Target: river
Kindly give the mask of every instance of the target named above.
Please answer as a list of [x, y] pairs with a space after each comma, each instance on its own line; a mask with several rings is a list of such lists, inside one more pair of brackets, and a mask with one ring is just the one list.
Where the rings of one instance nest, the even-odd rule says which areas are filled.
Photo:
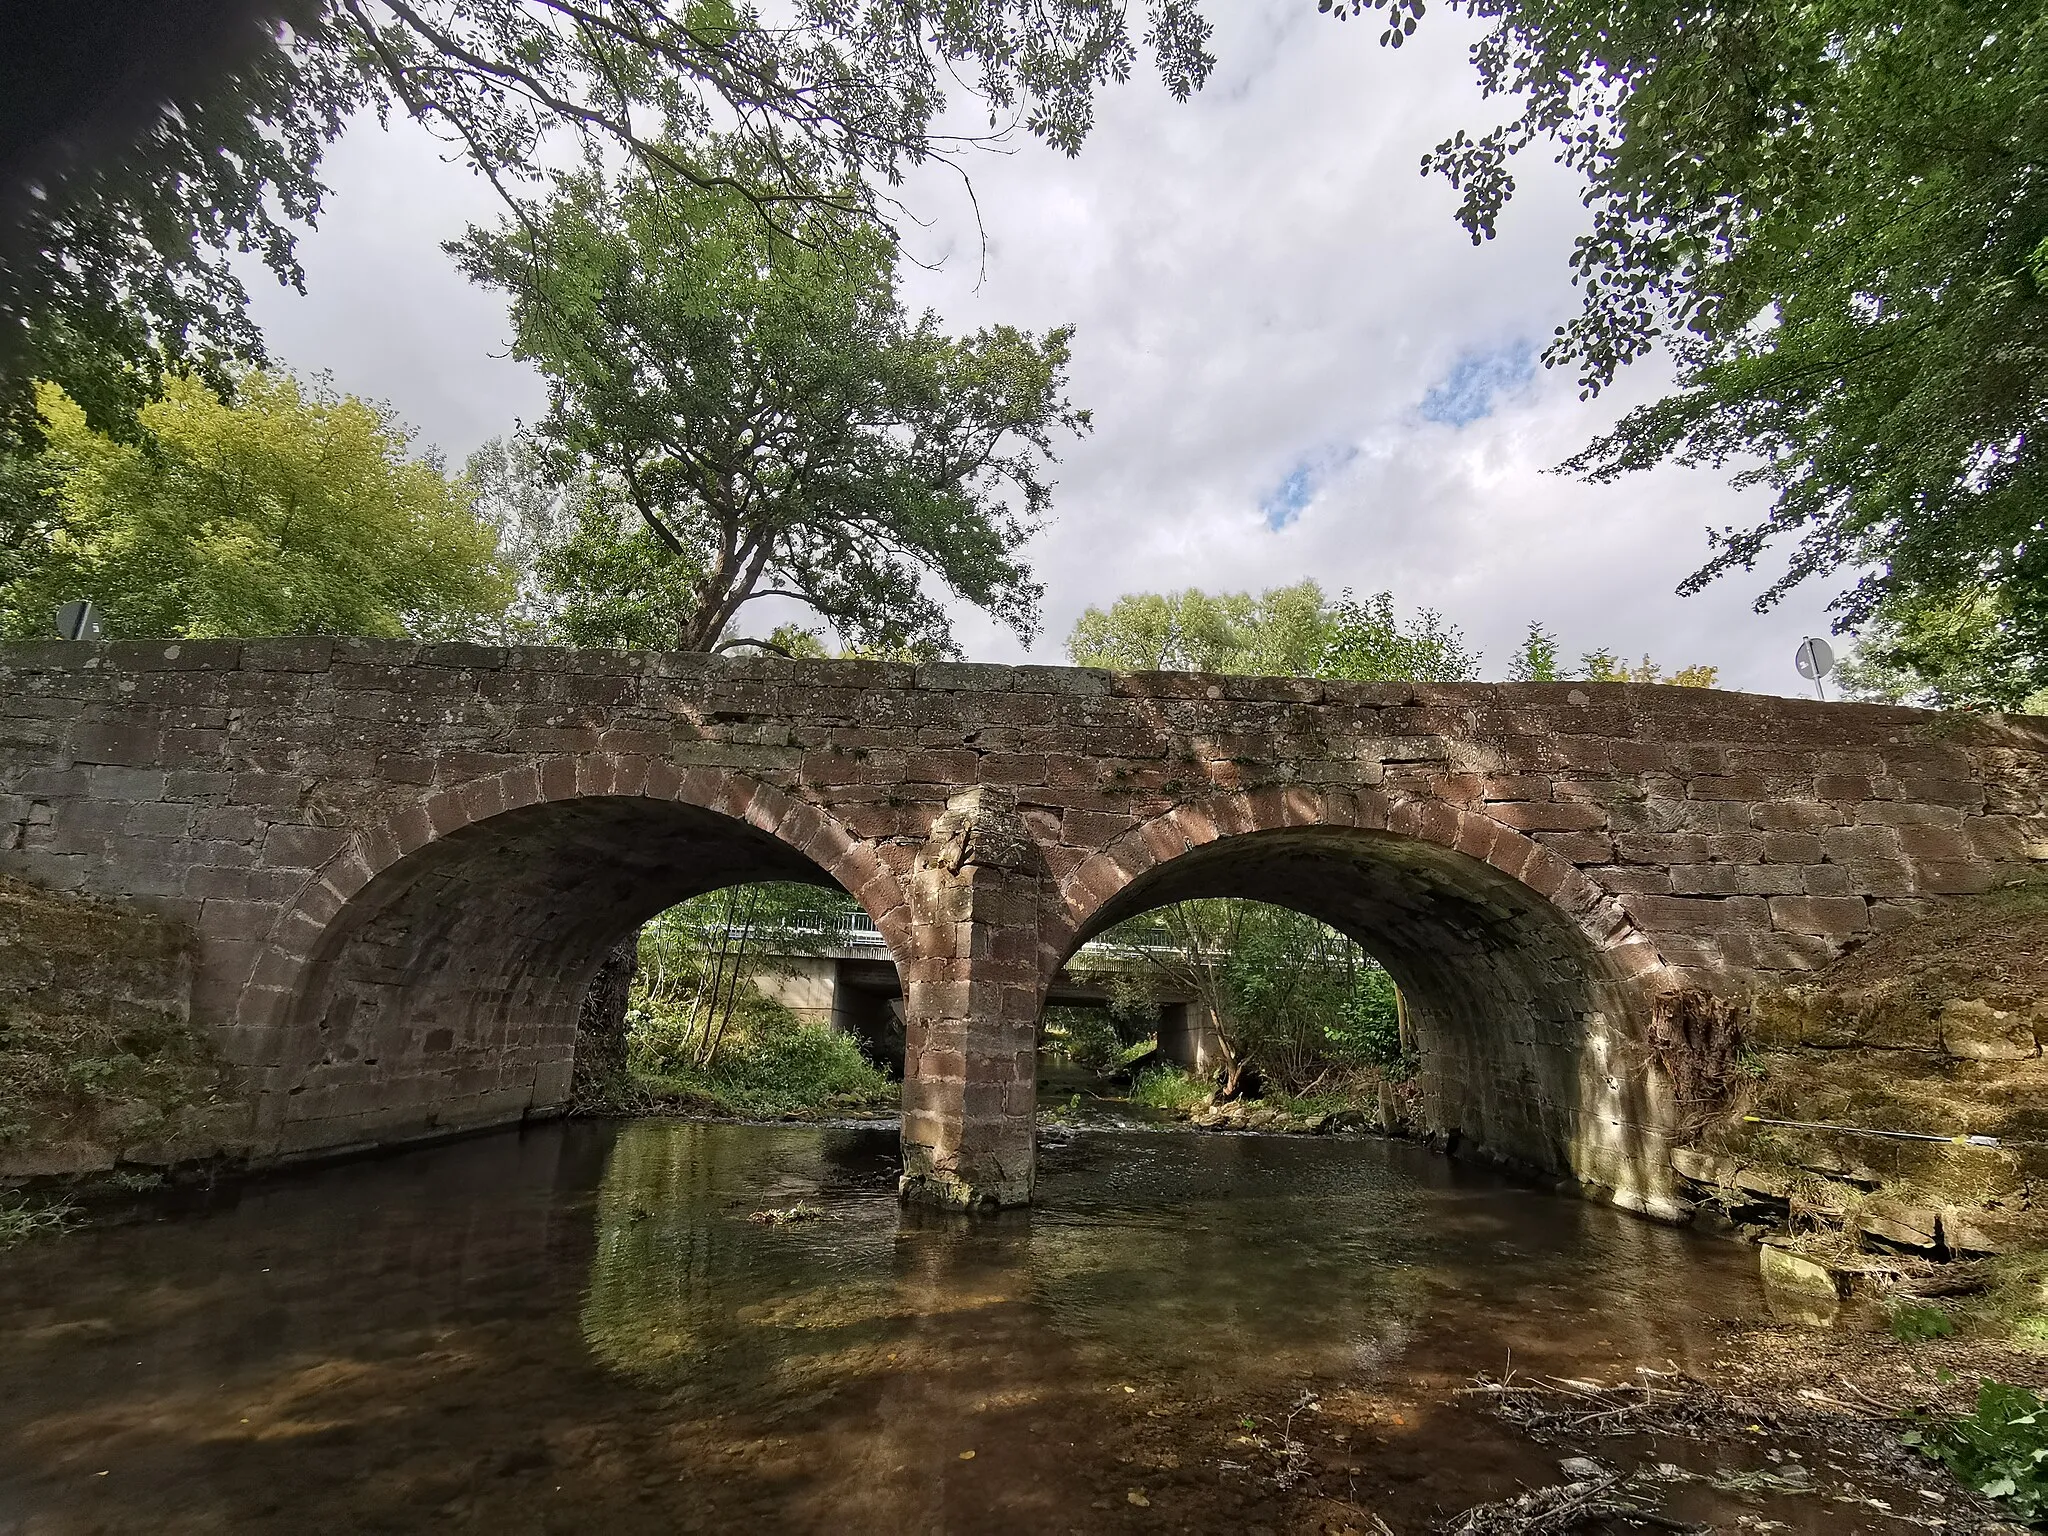
[[[252, 1180], [210, 1196], [162, 1196], [109, 1223], [0, 1256], [0, 1532], [603, 1532], [1355, 1531], [1419, 1532], [1470, 1504], [1558, 1480], [1557, 1457], [1458, 1392], [1477, 1373], [1515, 1369], [1611, 1380], [1643, 1366], [1708, 1369], [1735, 1324], [1764, 1314], [1753, 1251], [1509, 1183], [1412, 1145], [1374, 1140], [1094, 1129], [1047, 1140], [1035, 1209], [972, 1220], [897, 1205], [894, 1127], [751, 1126], [645, 1121], [562, 1123]], [[1765, 1509], [1781, 1530], [1892, 1530], [1891, 1522], [1818, 1497], [1758, 1501], [1692, 1478], [1673, 1494], [1672, 1511], [1728, 1527]], [[1706, 1474], [1727, 1461], [1680, 1443], [1640, 1452]], [[784, 1226], [754, 1218], [802, 1201], [823, 1214]]]

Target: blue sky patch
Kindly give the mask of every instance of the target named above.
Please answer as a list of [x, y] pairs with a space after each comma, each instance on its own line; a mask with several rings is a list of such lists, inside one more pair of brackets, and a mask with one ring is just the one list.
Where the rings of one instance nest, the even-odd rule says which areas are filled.
[[1327, 450], [1304, 454], [1275, 489], [1260, 502], [1260, 511], [1269, 529], [1278, 533], [1296, 522], [1323, 487], [1331, 473], [1342, 468], [1356, 456], [1356, 448], [1348, 447], [1341, 450]]
[[1312, 499], [1316, 489], [1316, 475], [1313, 466], [1304, 461], [1296, 466], [1273, 492], [1261, 503], [1261, 510], [1270, 529], [1277, 532], [1294, 523]]
[[1426, 420], [1459, 428], [1492, 414], [1496, 397], [1530, 381], [1536, 373], [1536, 358], [1532, 344], [1519, 340], [1509, 346], [1461, 356], [1442, 382], [1428, 390], [1419, 409]]

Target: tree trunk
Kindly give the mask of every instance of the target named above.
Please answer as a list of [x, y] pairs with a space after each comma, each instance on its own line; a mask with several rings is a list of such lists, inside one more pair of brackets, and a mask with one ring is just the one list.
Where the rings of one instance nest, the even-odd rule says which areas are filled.
[[627, 1011], [637, 967], [639, 932], [637, 928], [608, 953], [592, 980], [581, 1007], [578, 1021], [572, 1090], [572, 1108], [600, 1113], [610, 1107], [627, 1086]]

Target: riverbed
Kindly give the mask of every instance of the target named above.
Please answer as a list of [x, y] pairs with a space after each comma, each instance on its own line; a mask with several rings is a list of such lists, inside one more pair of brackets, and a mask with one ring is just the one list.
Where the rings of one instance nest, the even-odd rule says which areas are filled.
[[[1710, 1374], [1735, 1331], [1767, 1318], [1753, 1250], [1506, 1182], [1408, 1143], [1093, 1129], [1047, 1139], [1036, 1208], [976, 1220], [897, 1205], [894, 1127], [758, 1126], [640, 1121], [559, 1123], [146, 1202], [132, 1217], [0, 1256], [0, 1533], [497, 1532], [1421, 1532], [1470, 1505], [1559, 1481], [1560, 1446], [1538, 1444], [1461, 1391], [1481, 1372], [1616, 1381], [1643, 1367]], [[1827, 1446], [1722, 1448], [1672, 1441], [1628, 1446], [1622, 1463], [1669, 1467], [1668, 1514], [1737, 1530], [1887, 1531], [1927, 1527], [1939, 1496], [1907, 1486], [1882, 1497], [1831, 1470]], [[1741, 1491], [1742, 1477], [1766, 1483], [1810, 1468], [1810, 1492]]]

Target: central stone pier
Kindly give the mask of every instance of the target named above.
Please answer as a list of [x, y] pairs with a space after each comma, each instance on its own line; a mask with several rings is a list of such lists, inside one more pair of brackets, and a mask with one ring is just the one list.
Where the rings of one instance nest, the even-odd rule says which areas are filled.
[[1035, 1168], [1036, 1027], [1041, 1002], [1039, 913], [1045, 899], [1043, 861], [1021, 818], [1013, 790], [979, 786], [951, 798], [924, 841], [909, 879], [914, 958], [903, 965], [906, 1025], [902, 1192], [908, 1197], [963, 1209], [1028, 1202]]

